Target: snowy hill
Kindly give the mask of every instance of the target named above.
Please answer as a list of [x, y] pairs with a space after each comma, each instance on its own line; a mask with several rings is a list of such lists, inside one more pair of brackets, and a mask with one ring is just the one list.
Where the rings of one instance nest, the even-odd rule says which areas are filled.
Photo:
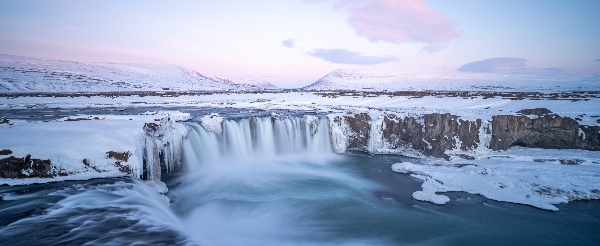
[[267, 82], [258, 80], [248, 79], [229, 79], [222, 76], [214, 76], [216, 77], [211, 77], [211, 79], [225, 84], [235, 85], [239, 86], [250, 87], [258, 87], [264, 89], [277, 89], [277, 87]]
[[513, 74], [508, 75], [459, 73], [449, 74], [408, 72], [386, 71], [361, 71], [335, 70], [312, 84], [303, 88], [309, 90], [326, 91], [331, 90], [386, 91], [514, 91], [529, 92], [582, 91], [600, 91], [600, 77], [595, 76], [578, 76], [561, 74], [549, 75], [535, 75]]
[[96, 92], [119, 91], [161, 91], [165, 90], [184, 91], [212, 91], [235, 90], [253, 90], [276, 89], [273, 85], [266, 83], [253, 83], [249, 82], [239, 83], [231, 81], [221, 77], [210, 77], [197, 72], [191, 69], [173, 65], [153, 64], [94, 63], [84, 63], [5, 55], [0, 55], [0, 92]]

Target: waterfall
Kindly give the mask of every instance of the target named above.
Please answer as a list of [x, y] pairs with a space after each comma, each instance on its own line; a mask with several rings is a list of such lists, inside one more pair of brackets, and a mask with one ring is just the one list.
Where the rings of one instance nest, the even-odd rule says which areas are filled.
[[[240, 119], [218, 119], [222, 129], [214, 129], [214, 125], [204, 122], [200, 124], [195, 122], [187, 123], [192, 129], [184, 146], [184, 159], [189, 163], [213, 163], [228, 160], [238, 161], [251, 159], [258, 160], [288, 155], [317, 154], [332, 154], [327, 117], [303, 116], [274, 116], [272, 117], [252, 117]], [[208, 129], [203, 125], [212, 125]]]

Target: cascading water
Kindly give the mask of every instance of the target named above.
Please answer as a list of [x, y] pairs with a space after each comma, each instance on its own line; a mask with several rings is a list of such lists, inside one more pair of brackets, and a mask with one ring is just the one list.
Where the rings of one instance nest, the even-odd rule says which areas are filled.
[[329, 135], [329, 130], [326, 118], [320, 119], [314, 116], [297, 117], [286, 116], [282, 117], [257, 117], [226, 120], [222, 121], [222, 135], [207, 130], [197, 123], [188, 123], [195, 134], [190, 134], [189, 140], [184, 147], [184, 159], [192, 169], [199, 164], [211, 163], [224, 161], [261, 160], [287, 155], [326, 155], [332, 153]]
[[361, 197], [370, 196], [364, 191], [375, 187], [373, 183], [339, 170], [333, 163], [338, 162], [342, 156], [332, 154], [327, 117], [306, 116], [302, 117], [286, 116], [282, 117], [262, 117], [222, 120], [222, 131], [208, 130], [198, 123], [187, 123], [193, 129], [184, 145], [184, 166], [188, 168], [187, 172], [177, 179], [178, 186], [170, 190], [169, 197], [173, 199], [173, 209], [181, 217], [188, 234], [200, 242], [217, 245], [294, 245], [321, 244], [330, 240], [340, 240], [328, 238], [325, 224], [328, 219], [317, 217], [330, 216], [326, 211], [345, 204], [360, 204]]

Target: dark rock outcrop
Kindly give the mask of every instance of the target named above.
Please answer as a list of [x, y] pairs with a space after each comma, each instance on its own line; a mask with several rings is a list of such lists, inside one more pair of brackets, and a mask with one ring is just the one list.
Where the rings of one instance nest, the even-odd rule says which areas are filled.
[[455, 149], [468, 150], [477, 148], [479, 142], [479, 128], [481, 125], [481, 120], [474, 121], [462, 120], [458, 116], [449, 114], [440, 114], [435, 113], [431, 114], [427, 114], [423, 116], [425, 125], [424, 132], [424, 139], [430, 143], [430, 147], [427, 147], [423, 152], [427, 155], [437, 157], [449, 158], [449, 156], [444, 153], [447, 150]]
[[423, 132], [423, 125], [418, 120], [413, 117], [408, 117], [400, 118], [393, 114], [384, 115], [383, 117], [382, 133], [383, 141], [387, 143], [390, 149], [405, 149], [410, 148], [416, 150], [422, 151], [427, 148], [427, 144], [422, 140], [424, 135]]
[[366, 113], [360, 113], [353, 116], [344, 116], [343, 118], [351, 130], [352, 134], [348, 135], [348, 149], [353, 150], [358, 150], [365, 151], [367, 147], [371, 125], [370, 126], [371, 117]]
[[384, 139], [392, 149], [403, 148], [411, 148], [429, 156], [444, 158], [448, 159], [449, 157], [445, 152], [446, 150], [457, 149], [468, 150], [477, 148], [479, 141], [478, 131], [481, 126], [481, 120], [474, 121], [462, 120], [457, 115], [432, 113], [423, 115], [424, 126], [414, 117], [408, 117], [400, 118], [393, 114], [385, 115], [383, 119], [382, 135]]
[[[386, 114], [382, 116], [381, 135], [384, 146], [384, 153], [390, 150], [414, 150], [428, 156], [449, 159], [446, 150], [461, 150], [466, 151], [480, 148], [482, 144], [493, 150], [505, 150], [512, 146], [520, 146], [536, 148], [600, 150], [600, 126], [580, 126], [578, 122], [572, 118], [559, 116], [544, 108], [537, 108], [533, 109], [524, 109], [518, 112], [523, 115], [501, 115], [493, 116], [491, 124], [484, 126], [482, 120], [462, 120], [458, 115], [433, 113], [420, 116], [411, 116], [399, 117], [393, 114]], [[370, 118], [366, 113], [343, 116], [337, 116], [333, 119], [333, 123], [339, 125], [345, 122], [349, 127], [348, 139], [348, 149], [355, 150], [365, 150], [369, 140]], [[490, 142], [482, 143], [480, 132], [490, 137]], [[526, 115], [534, 115], [538, 118], [530, 118]]]
[[9, 158], [0, 159], [0, 178], [31, 178], [35, 177], [46, 178], [52, 177], [54, 176], [51, 171], [51, 164], [50, 160], [33, 159], [30, 154], [23, 158], [17, 158], [13, 156], [7, 157]]
[[532, 109], [534, 110], [521, 110], [520, 113], [531, 115], [536, 115], [539, 117], [532, 119], [526, 116], [510, 115], [501, 115], [493, 116], [492, 125], [492, 137], [489, 148], [493, 150], [505, 150], [512, 146], [519, 146], [535, 148], [562, 149], [575, 149], [600, 150], [600, 127], [596, 126], [580, 126], [576, 120], [568, 117], [562, 117], [552, 113], [548, 110]]
[[544, 108], [536, 108], [534, 109], [523, 109], [517, 112], [518, 113], [525, 115], [536, 115], [538, 116], [550, 114], [553, 112], [548, 109]]
[[106, 152], [106, 157], [110, 159], [114, 159], [116, 160], [114, 165], [119, 168], [119, 172], [120, 171], [127, 174], [131, 174], [132, 172], [131, 167], [122, 165], [122, 162], [127, 162], [129, 158], [132, 155], [128, 152], [122, 152], [108, 151], [110, 152]]

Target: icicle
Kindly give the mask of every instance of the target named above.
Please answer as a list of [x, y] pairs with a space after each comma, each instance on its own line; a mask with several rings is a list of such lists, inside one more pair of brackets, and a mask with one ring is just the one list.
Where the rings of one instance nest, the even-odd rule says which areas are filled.
[[479, 141], [478, 145], [476, 149], [478, 151], [487, 151], [489, 148], [491, 142], [492, 136], [492, 125], [490, 120], [482, 120], [481, 127], [480, 125], [479, 131], [478, 138], [479, 136]]
[[319, 122], [319, 118], [315, 116], [307, 115], [304, 117], [306, 118], [306, 122], [310, 128], [310, 131], [312, 135], [316, 134], [318, 131]]
[[334, 153], [345, 153], [347, 148], [348, 142], [348, 137], [349, 127], [343, 117], [338, 115], [329, 115], [329, 127], [331, 131], [331, 143]]
[[379, 116], [378, 119], [371, 122], [369, 123], [371, 124], [367, 146], [367, 150], [371, 153], [381, 153], [384, 148], [385, 142], [383, 138], [383, 129], [385, 129], [385, 123], [383, 120], [383, 116]]

